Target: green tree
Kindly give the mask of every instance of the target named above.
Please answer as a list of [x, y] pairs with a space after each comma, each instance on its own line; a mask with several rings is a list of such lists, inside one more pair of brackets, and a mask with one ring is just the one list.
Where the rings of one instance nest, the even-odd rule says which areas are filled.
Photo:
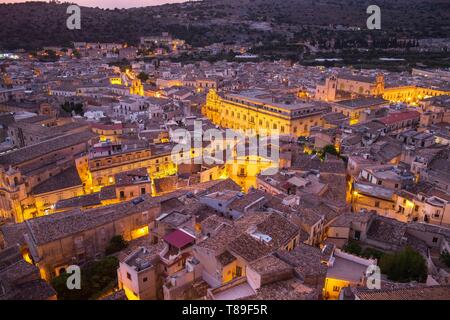
[[79, 51], [75, 49], [72, 53], [74, 57], [78, 59], [81, 58], [81, 55]]
[[105, 254], [108, 255], [115, 253], [127, 247], [129, 245], [128, 244], [123, 238], [121, 235], [117, 235], [113, 237], [112, 237], [107, 247], [106, 246]]
[[53, 50], [45, 50], [45, 53], [48, 55], [49, 59], [57, 59], [57, 55], [55, 51]]
[[55, 62], [59, 60], [59, 57], [54, 50], [45, 50], [45, 52], [44, 53], [39, 55], [38, 57], [39, 61], [44, 62]]
[[143, 82], [146, 82], [149, 78], [148, 74], [147, 74], [144, 72], [140, 72], [137, 77], [137, 78]]
[[361, 256], [362, 256], [366, 258], [376, 258], [379, 262], [381, 258], [384, 254], [383, 252], [372, 248], [365, 248], [361, 254]]
[[322, 152], [323, 150], [323, 154], [328, 154], [326, 153], [334, 155], [339, 156], [339, 152], [336, 149], [334, 145], [325, 145], [327, 146], [323, 147]]
[[83, 300], [94, 299], [100, 295], [104, 290], [116, 285], [117, 281], [117, 269], [119, 265], [119, 262], [117, 258], [113, 256], [109, 256], [97, 261], [94, 261], [81, 268], [81, 289], [77, 289], [69, 290], [67, 287], [67, 280], [70, 275], [65, 272], [51, 280], [51, 284], [57, 293], [58, 300]]
[[343, 247], [343, 251], [359, 256], [361, 254], [362, 250], [361, 246], [355, 241], [350, 241]]
[[70, 291], [67, 286], [67, 280], [70, 275], [63, 271], [59, 276], [52, 279], [51, 284], [57, 293], [58, 300], [83, 300], [88, 298], [90, 294], [90, 289], [86, 281], [85, 277], [83, 277], [83, 271], [81, 274], [81, 290], [75, 289]]
[[84, 114], [83, 105], [82, 103], [77, 103], [65, 101], [61, 106], [62, 109], [66, 112], [72, 114], [72, 112], [73, 112], [78, 115], [82, 115]]
[[390, 280], [401, 282], [406, 282], [415, 281], [424, 282], [427, 277], [427, 266], [425, 260], [421, 254], [410, 247], [406, 247], [406, 248], [398, 252], [391, 254], [384, 254], [381, 258], [379, 264], [381, 271], [386, 274]]
[[450, 254], [445, 250], [441, 253], [440, 258], [440, 260], [448, 267], [450, 267]]

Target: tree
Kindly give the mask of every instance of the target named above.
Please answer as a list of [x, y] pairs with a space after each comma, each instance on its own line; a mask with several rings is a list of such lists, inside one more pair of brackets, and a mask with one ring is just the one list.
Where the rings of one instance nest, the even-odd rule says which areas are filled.
[[107, 247], [106, 246], [105, 254], [108, 255], [112, 254], [121, 250], [122, 250], [128, 246], [128, 244], [123, 238], [121, 235], [117, 235], [113, 237], [112, 237]]
[[380, 261], [381, 257], [385, 254], [383, 252], [376, 249], [370, 248], [365, 248], [361, 254], [361, 256], [362, 256], [366, 258], [374, 258], [378, 260], [376, 261]]
[[72, 112], [73, 112], [78, 115], [82, 115], [84, 114], [83, 105], [82, 103], [77, 103], [65, 101], [64, 104], [61, 105], [61, 108], [66, 112], [72, 114]]
[[327, 146], [323, 147], [322, 152], [323, 150], [323, 154], [328, 154], [326, 153], [334, 155], [339, 156], [339, 152], [336, 149], [334, 145], [325, 145]]
[[74, 57], [78, 59], [81, 58], [81, 55], [79, 51], [75, 49], [72, 53]]
[[450, 267], [450, 254], [445, 250], [441, 253], [440, 258], [440, 260], [448, 267]]
[[67, 286], [67, 280], [70, 275], [65, 272], [51, 280], [51, 284], [57, 293], [58, 300], [83, 300], [94, 299], [100, 295], [105, 289], [109, 288], [113, 285], [116, 285], [117, 279], [117, 269], [119, 265], [118, 259], [114, 256], [110, 256], [97, 261], [94, 261], [81, 268], [81, 290], [75, 289], [69, 290]]
[[59, 60], [59, 57], [54, 50], [45, 50], [45, 52], [44, 53], [39, 55], [38, 57], [39, 61], [44, 62], [55, 62]]
[[361, 254], [362, 250], [361, 246], [355, 241], [350, 241], [343, 247], [343, 251], [359, 256]]
[[381, 271], [386, 274], [390, 280], [401, 282], [406, 282], [415, 281], [424, 282], [427, 277], [427, 266], [425, 260], [421, 254], [410, 247], [407, 247], [400, 251], [392, 254], [384, 254], [381, 258], [379, 264]]
[[63, 271], [59, 276], [52, 279], [51, 284], [57, 293], [58, 300], [80, 300], [87, 299], [88, 293], [88, 286], [85, 281], [85, 277], [83, 277], [83, 273], [80, 274], [82, 279], [81, 284], [81, 290], [69, 290], [67, 286], [67, 280], [70, 275]]
[[137, 78], [143, 82], [146, 82], [149, 78], [148, 74], [146, 74], [146, 73], [142, 71], [142, 72], [139, 73], [137, 77]]

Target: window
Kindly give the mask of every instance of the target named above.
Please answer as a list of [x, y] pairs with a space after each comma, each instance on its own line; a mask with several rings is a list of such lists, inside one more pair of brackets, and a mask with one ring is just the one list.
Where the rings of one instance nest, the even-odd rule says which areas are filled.
[[147, 282], [148, 280], [147, 276], [146, 278], [145, 276], [143, 279], [143, 282]]
[[132, 280], [131, 276], [127, 271], [127, 274], [126, 275], [129, 280]]
[[379, 201], [375, 201], [375, 207], [379, 208], [380, 206], [380, 202]]
[[333, 286], [333, 292], [339, 292], [340, 291], [340, 287], [338, 286]]
[[433, 243], [437, 243], [438, 242], [438, 238], [437, 237], [433, 237], [432, 241]]

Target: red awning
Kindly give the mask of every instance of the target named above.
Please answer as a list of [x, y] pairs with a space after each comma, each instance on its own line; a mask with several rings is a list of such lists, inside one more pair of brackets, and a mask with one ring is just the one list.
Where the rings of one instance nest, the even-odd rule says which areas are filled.
[[180, 230], [176, 230], [171, 233], [167, 234], [163, 239], [168, 243], [173, 246], [180, 249], [191, 243], [195, 242], [195, 238], [185, 232], [184, 232]]

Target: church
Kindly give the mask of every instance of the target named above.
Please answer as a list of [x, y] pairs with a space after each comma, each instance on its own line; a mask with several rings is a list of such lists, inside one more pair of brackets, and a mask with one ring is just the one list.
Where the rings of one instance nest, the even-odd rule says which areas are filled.
[[330, 102], [335, 101], [350, 99], [358, 97], [381, 96], [383, 95], [385, 82], [383, 74], [378, 74], [373, 77], [356, 75], [346, 74], [339, 74], [337, 75], [333, 75], [326, 79], [324, 83], [318, 84], [316, 87], [315, 97], [316, 99]]

